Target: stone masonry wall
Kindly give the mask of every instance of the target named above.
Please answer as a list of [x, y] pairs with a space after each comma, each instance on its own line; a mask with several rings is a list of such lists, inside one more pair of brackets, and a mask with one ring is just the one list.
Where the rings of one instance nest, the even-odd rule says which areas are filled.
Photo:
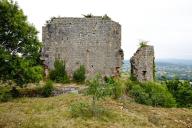
[[131, 73], [132, 77], [139, 81], [139, 82], [148, 81], [152, 81], [154, 80], [153, 76], [154, 78], [154, 68], [153, 70], [154, 66], [154, 47], [152, 46], [147, 45], [147, 46], [142, 47], [138, 49], [134, 55], [130, 60], [131, 66]]
[[43, 27], [43, 44], [44, 46], [42, 50], [42, 56], [44, 60], [45, 65], [47, 65], [49, 69], [54, 69], [54, 60], [59, 59], [65, 61], [67, 72], [71, 77], [73, 73], [81, 64], [85, 66], [87, 75], [91, 75], [99, 72], [103, 75], [108, 76], [117, 75], [118, 71], [121, 66], [123, 58], [123, 53], [121, 47], [121, 27], [119, 23], [113, 21], [108, 19], [104, 19], [101, 17], [93, 17], [89, 18], [56, 18], [52, 19], [50, 23]]

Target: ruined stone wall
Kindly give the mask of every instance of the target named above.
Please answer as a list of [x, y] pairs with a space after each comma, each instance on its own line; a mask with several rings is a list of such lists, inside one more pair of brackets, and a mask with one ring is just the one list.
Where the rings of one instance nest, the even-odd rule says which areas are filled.
[[117, 74], [117, 70], [121, 67], [123, 57], [121, 47], [121, 28], [120, 24], [111, 20], [106, 19], [102, 19], [102, 17], [93, 17], [91, 18], [55, 18], [49, 23], [45, 26], [43, 26], [43, 41], [44, 47], [42, 51], [42, 55], [45, 61], [44, 63], [51, 69], [55, 68], [54, 67], [54, 60], [59, 59], [65, 61], [66, 65], [66, 70], [70, 76], [81, 64], [85, 66], [87, 75], [96, 74], [94, 73], [99, 72], [103, 75], [109, 76]]
[[137, 50], [133, 57], [130, 59], [131, 67], [131, 73], [132, 77], [141, 82], [146, 81], [152, 81], [154, 80], [153, 76], [154, 78], [154, 50], [153, 46], [146, 45], [148, 46], [141, 47]]

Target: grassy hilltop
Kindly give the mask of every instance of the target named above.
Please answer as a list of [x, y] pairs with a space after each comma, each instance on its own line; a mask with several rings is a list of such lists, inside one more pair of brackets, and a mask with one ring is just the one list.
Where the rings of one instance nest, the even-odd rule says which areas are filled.
[[91, 97], [80, 94], [64, 94], [59, 96], [44, 98], [21, 98], [15, 99], [5, 103], [0, 103], [0, 127], [5, 128], [53, 128], [51, 127], [60, 128], [64, 127], [69, 128], [83, 128], [87, 127], [96, 128], [149, 128], [192, 128], [192, 110], [185, 108], [169, 108], [153, 107], [139, 104], [135, 102], [132, 98], [128, 98], [128, 100], [121, 99], [115, 100], [109, 97], [105, 98], [105, 100], [99, 100], [98, 105], [104, 107], [108, 112], [108, 114], [101, 117], [102, 118], [94, 117], [77, 117], [75, 118], [71, 116], [69, 109], [71, 104], [78, 101], [87, 102], [91, 102]]

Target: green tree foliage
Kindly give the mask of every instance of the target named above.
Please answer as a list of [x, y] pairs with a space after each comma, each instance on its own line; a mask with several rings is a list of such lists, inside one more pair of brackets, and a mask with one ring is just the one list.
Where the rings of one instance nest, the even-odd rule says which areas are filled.
[[38, 32], [36, 31], [35, 27], [30, 24], [27, 22], [27, 18], [24, 14], [22, 10], [18, 7], [17, 3], [12, 2], [14, 1], [6, 0], [0, 0], [0, 45], [2, 50], [4, 50], [4, 52], [7, 52], [12, 55], [17, 55], [18, 53], [22, 54], [22, 57], [28, 58], [36, 60], [39, 56], [39, 52], [41, 44], [40, 43], [38, 40], [37, 35]]
[[40, 82], [38, 81], [42, 80], [43, 76], [43, 68], [40, 66], [33, 66], [31, 62], [29, 60], [23, 59], [17, 59], [15, 64], [14, 62], [13, 67], [14, 65], [13, 70], [14, 72], [12, 73], [13, 79], [17, 84], [17, 85], [21, 85], [29, 83]]
[[3, 80], [12, 80], [18, 85], [22, 86], [24, 84], [38, 82], [43, 79], [43, 70], [42, 66], [37, 65], [33, 65], [31, 61], [23, 58], [17, 57], [11, 57], [11, 60], [7, 60], [6, 63], [6, 65], [1, 65], [0, 70], [3, 71], [1, 75], [0, 73], [0, 78]]
[[27, 22], [27, 18], [23, 13], [22, 9], [19, 8], [17, 4], [12, 1], [8, 0], [0, 0], [0, 73], [1, 71], [0, 78], [2, 80], [12, 80], [16, 82], [17, 84], [21, 85], [30, 82], [38, 82], [41, 78], [42, 80], [42, 68], [37, 64], [40, 64], [40, 60], [39, 60], [41, 44], [38, 40], [37, 36], [37, 32], [34, 26], [33, 26]]
[[88, 87], [87, 91], [87, 95], [91, 95], [92, 97], [92, 102], [93, 116], [97, 114], [97, 110], [96, 112], [97, 108], [96, 101], [98, 101], [98, 100], [103, 98], [108, 95], [107, 86], [105, 82], [102, 78], [101, 75], [97, 74], [94, 78], [87, 82]]
[[107, 118], [111, 116], [111, 113], [103, 108], [97, 105], [97, 103], [99, 100], [104, 98], [105, 96], [110, 95], [111, 89], [109, 92], [109, 88], [110, 89], [108, 85], [101, 76], [102, 75], [97, 74], [94, 78], [88, 81], [87, 81], [86, 85], [88, 86], [86, 93], [88, 95], [92, 96], [92, 99], [91, 104], [90, 104], [86, 102], [76, 102], [72, 104], [71, 104], [70, 108], [70, 112], [73, 118], [74, 117], [102, 117]]
[[86, 77], [85, 76], [85, 69], [84, 65], [81, 65], [78, 69], [74, 71], [73, 76], [73, 80], [76, 82], [84, 82]]
[[68, 83], [69, 81], [69, 77], [68, 79], [67, 73], [65, 69], [65, 63], [64, 62], [59, 60], [55, 60], [54, 65], [54, 70], [50, 71], [50, 79], [56, 82], [63, 83]]
[[188, 82], [190, 81], [180, 81], [180, 80], [176, 78], [173, 80], [165, 80], [165, 84], [167, 85], [168, 90], [172, 93], [176, 100], [179, 107], [192, 107], [192, 85]]
[[128, 90], [130, 94], [135, 100], [137, 102], [143, 104], [155, 106], [171, 107], [175, 107], [176, 106], [176, 102], [174, 98], [170, 92], [167, 89], [165, 85], [163, 85], [156, 83], [152, 82], [140, 83], [130, 82], [132, 83], [128, 83]]

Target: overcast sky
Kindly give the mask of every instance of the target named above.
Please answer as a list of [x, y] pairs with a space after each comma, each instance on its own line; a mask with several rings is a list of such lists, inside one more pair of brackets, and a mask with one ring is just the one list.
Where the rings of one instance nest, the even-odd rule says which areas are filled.
[[33, 23], [40, 33], [39, 32], [39, 37], [41, 41], [41, 29], [47, 20], [54, 16], [69, 17], [82, 17], [82, 14], [86, 14], [91, 13], [94, 15], [102, 15], [106, 14], [112, 18], [112, 20], [116, 21], [120, 23], [122, 28], [122, 46], [125, 55], [125, 59], [129, 59], [133, 55], [137, 48], [140, 40], [145, 40], [150, 41], [149, 44], [154, 45], [155, 49], [155, 54], [156, 58], [167, 58], [188, 59], [192, 59], [192, 0], [16, 0], [27, 16], [30, 23]]

